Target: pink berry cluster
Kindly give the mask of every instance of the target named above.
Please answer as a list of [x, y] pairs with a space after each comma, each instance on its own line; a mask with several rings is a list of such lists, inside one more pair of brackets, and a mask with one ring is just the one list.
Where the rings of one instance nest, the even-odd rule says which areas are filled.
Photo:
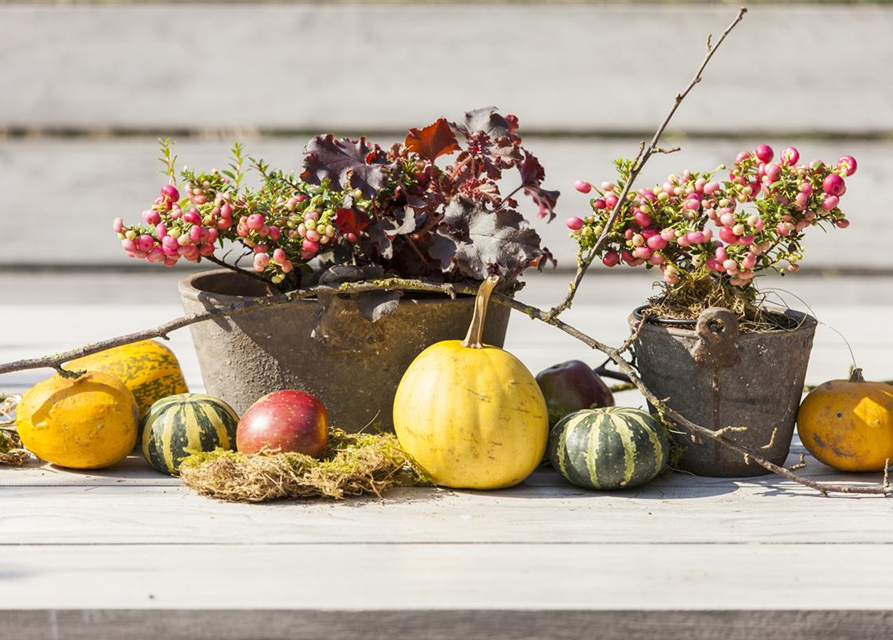
[[[194, 262], [210, 257], [224, 241], [238, 242], [247, 248], [255, 271], [268, 277], [274, 283], [281, 283], [299, 264], [315, 258], [326, 244], [334, 244], [341, 235], [335, 221], [344, 195], [329, 190], [327, 184], [310, 185], [278, 172], [267, 173], [265, 165], [261, 165], [264, 182], [258, 189], [240, 188], [242, 177], [239, 167], [223, 172], [214, 169], [206, 174], [183, 170], [182, 199], [170, 161], [170, 183], [163, 186], [160, 195], [142, 215], [142, 223], [127, 227], [121, 218], [114, 220], [113, 227], [128, 256], [172, 266], [182, 259]], [[170, 160], [169, 147], [163, 147], [164, 156]]]
[[210, 182], [206, 186], [187, 189], [188, 200], [181, 201], [179, 191], [172, 183], [161, 187], [161, 195], [155, 199], [153, 206], [142, 213], [143, 224], [126, 227], [122, 218], [114, 219], [113, 230], [117, 233], [128, 256], [173, 266], [182, 258], [194, 262], [213, 254], [221, 232], [231, 228], [233, 210], [227, 194], [221, 193], [215, 197], [212, 214], [208, 212], [203, 213], [200, 209], [208, 200], [205, 190], [210, 188]]
[[[809, 226], [828, 224], [844, 229], [850, 224], [838, 205], [846, 190], [845, 178], [855, 173], [857, 162], [852, 156], [843, 156], [833, 168], [818, 160], [800, 166], [798, 151], [792, 147], [785, 149], [776, 161], [774, 151], [766, 144], [739, 154], [725, 181], [715, 179], [717, 171], [702, 173], [686, 171], [679, 175], [670, 175], [664, 183], [630, 193], [621, 206], [619, 214], [597, 254], [605, 265], [613, 267], [622, 262], [628, 265], [661, 269], [665, 285], [672, 287], [684, 280], [717, 277], [732, 286], [749, 288], [756, 273], [766, 269], [797, 271], [802, 257], [801, 236]], [[632, 169], [632, 161], [620, 160], [616, 163], [620, 177], [617, 183], [602, 183], [600, 188], [580, 180], [574, 186], [582, 193], [596, 192], [591, 200], [592, 214], [566, 220], [571, 234], [584, 252], [592, 250], [602, 235]]]

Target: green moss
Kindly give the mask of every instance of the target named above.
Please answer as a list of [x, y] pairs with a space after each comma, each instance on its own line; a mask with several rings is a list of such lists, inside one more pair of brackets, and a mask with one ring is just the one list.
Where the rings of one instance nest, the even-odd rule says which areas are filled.
[[180, 476], [186, 485], [202, 494], [221, 499], [244, 502], [263, 502], [276, 499], [324, 497], [338, 499], [351, 495], [370, 493], [378, 495], [395, 485], [414, 484], [427, 481], [412, 465], [393, 434], [351, 434], [332, 428], [326, 453], [319, 459], [298, 453], [263, 452], [258, 454], [246, 454], [219, 449], [209, 452], [194, 452], [184, 459], [180, 467]]

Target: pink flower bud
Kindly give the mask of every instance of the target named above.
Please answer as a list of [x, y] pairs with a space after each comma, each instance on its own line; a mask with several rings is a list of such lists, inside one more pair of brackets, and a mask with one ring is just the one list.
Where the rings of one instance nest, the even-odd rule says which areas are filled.
[[578, 192], [585, 193], [589, 193], [591, 190], [591, 184], [587, 182], [578, 179], [575, 183], [575, 188]]
[[854, 174], [857, 168], [857, 163], [855, 158], [851, 156], [842, 156], [838, 161], [838, 167], [844, 169], [847, 177], [848, 177]]
[[161, 217], [158, 211], [156, 211], [153, 209], [143, 211], [142, 217], [145, 222], [150, 225], [156, 225], [161, 222]]
[[760, 161], [764, 163], [770, 163], [774, 156], [774, 151], [770, 146], [765, 144], [761, 144], [756, 147], [755, 154]]
[[113, 222], [113, 231], [116, 233], [122, 233], [124, 228], [123, 218], [116, 218]]
[[661, 235], [653, 235], [647, 239], [647, 246], [654, 251], [659, 251], [665, 249], [668, 245], [668, 241]]
[[839, 205], [839, 197], [832, 195], [827, 195], [822, 204], [822, 208], [826, 211], [830, 211]]
[[600, 199], [595, 199], [592, 204], [593, 210], [602, 210], [606, 208], [606, 203], [604, 199], [598, 198]]
[[252, 214], [248, 216], [246, 223], [247, 228], [251, 230], [257, 230], [261, 229], [264, 225], [265, 219], [263, 215], [259, 214]]
[[823, 190], [827, 195], [838, 196], [842, 195], [845, 189], [845, 181], [839, 174], [831, 173], [824, 178], [823, 183]]
[[734, 234], [734, 233], [730, 227], [724, 226], [719, 229], [719, 236], [722, 241], [732, 245], [737, 244], [739, 240], [738, 236]]
[[150, 252], [155, 246], [155, 240], [151, 236], [144, 234], [137, 239], [137, 247], [139, 251], [146, 253]]
[[179, 192], [176, 187], [170, 184], [166, 184], [161, 188], [161, 192], [162, 196], [166, 198], [172, 202], [177, 202], [180, 198]]
[[782, 151], [780, 155], [781, 161], [785, 164], [789, 166], [793, 166], [799, 161], [800, 155], [797, 149], [793, 147], [788, 147]]
[[649, 227], [652, 223], [652, 218], [643, 212], [638, 210], [634, 215], [634, 220], [640, 227], [644, 228]]
[[263, 272], [267, 267], [269, 265], [270, 259], [268, 255], [264, 253], [257, 253], [254, 258], [253, 264], [255, 271], [259, 272]]
[[566, 224], [567, 227], [572, 230], [580, 230], [584, 224], [584, 220], [579, 217], [574, 216], [567, 219]]

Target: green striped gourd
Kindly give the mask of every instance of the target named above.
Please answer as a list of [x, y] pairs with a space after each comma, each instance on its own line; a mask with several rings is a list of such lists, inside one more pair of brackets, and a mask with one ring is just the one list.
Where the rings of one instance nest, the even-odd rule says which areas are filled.
[[570, 482], [581, 487], [605, 490], [611, 490], [639, 486], [648, 482], [661, 473], [667, 464], [669, 445], [665, 430], [648, 412], [628, 407], [608, 407], [578, 411], [561, 419], [551, 431], [548, 449], [549, 462]]
[[182, 459], [193, 451], [211, 451], [218, 447], [231, 450], [235, 449], [238, 416], [231, 407], [220, 399], [205, 394], [185, 393], [170, 396], [157, 401], [151, 406], [142, 423], [142, 452], [147, 461], [159, 471], [176, 475]]

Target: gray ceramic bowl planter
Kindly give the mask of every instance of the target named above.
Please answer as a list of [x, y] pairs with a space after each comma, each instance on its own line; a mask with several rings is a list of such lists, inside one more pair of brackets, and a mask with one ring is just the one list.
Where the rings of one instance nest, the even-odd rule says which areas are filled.
[[[302, 300], [191, 325], [190, 329], [207, 392], [228, 402], [240, 415], [261, 396], [280, 389], [299, 389], [315, 395], [326, 405], [331, 424], [347, 431], [357, 431], [369, 424], [391, 427], [393, 397], [402, 375], [417, 354], [436, 341], [464, 338], [473, 314], [474, 297], [451, 299], [447, 296], [403, 297], [395, 312], [372, 323], [358, 309], [355, 296], [340, 296], [323, 305], [317, 300]], [[266, 295], [263, 284], [226, 269], [196, 273], [180, 281], [179, 290], [184, 310], [188, 313], [224, 306]], [[487, 343], [502, 347], [511, 310], [495, 304], [488, 315], [484, 338]]]
[[[643, 381], [659, 398], [668, 398], [667, 405], [692, 421], [715, 431], [727, 426], [747, 426], [747, 431], [730, 433], [728, 437], [760, 454], [775, 464], [784, 465], [790, 448], [817, 321], [810, 316], [796, 311], [782, 311], [791, 321], [792, 329], [758, 333], [740, 334], [734, 314], [723, 308], [710, 308], [702, 313], [694, 326], [668, 326], [666, 321], [647, 321], [643, 327], [635, 346], [636, 365]], [[747, 461], [741, 455], [713, 441], [693, 444], [680, 426], [674, 437], [685, 448], [678, 466], [697, 475], [724, 477], [751, 476], [769, 473], [763, 468]], [[641, 318], [641, 308], [630, 316], [630, 325], [637, 328]]]

